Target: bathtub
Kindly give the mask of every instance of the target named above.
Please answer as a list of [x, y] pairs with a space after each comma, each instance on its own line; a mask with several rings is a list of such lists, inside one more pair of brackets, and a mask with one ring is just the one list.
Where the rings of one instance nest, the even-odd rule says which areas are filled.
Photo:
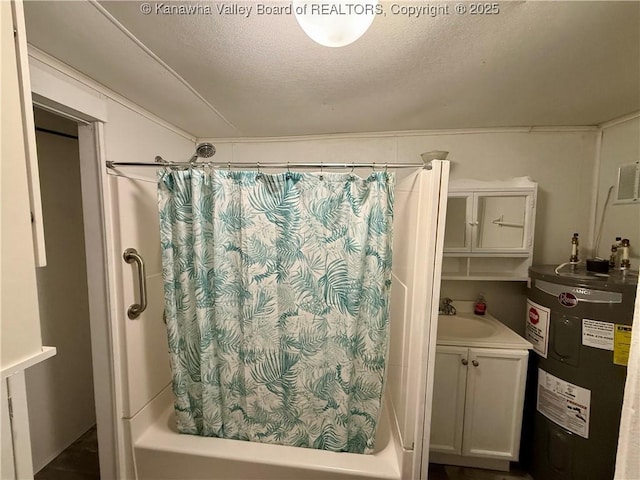
[[182, 480], [209, 479], [232, 480], [362, 480], [376, 479], [401, 480], [402, 449], [388, 408], [390, 402], [385, 399], [376, 436], [374, 453], [369, 455], [330, 452], [311, 449], [179, 434], [175, 428], [171, 389], [167, 388], [132, 420], [131, 425], [135, 469], [138, 480]]

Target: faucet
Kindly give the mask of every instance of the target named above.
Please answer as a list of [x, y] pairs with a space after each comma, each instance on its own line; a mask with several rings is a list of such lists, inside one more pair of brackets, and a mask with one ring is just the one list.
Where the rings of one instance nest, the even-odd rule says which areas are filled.
[[456, 310], [452, 303], [452, 299], [446, 297], [442, 299], [441, 298], [439, 309], [439, 314], [446, 315], [454, 315], [456, 314]]

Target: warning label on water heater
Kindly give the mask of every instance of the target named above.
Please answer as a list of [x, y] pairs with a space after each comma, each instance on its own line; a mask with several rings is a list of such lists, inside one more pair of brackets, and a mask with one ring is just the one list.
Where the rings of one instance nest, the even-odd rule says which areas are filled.
[[527, 299], [527, 315], [525, 333], [526, 338], [533, 346], [533, 350], [543, 357], [547, 359], [550, 309], [542, 306]]
[[614, 350], [614, 324], [612, 323], [599, 321], [588, 319], [582, 319], [582, 344], [586, 346], [607, 350]]
[[539, 368], [538, 373], [537, 406], [537, 410], [546, 417], [560, 426], [587, 439], [589, 434], [590, 402], [591, 391], [560, 379]]
[[613, 362], [617, 365], [627, 366], [628, 364], [631, 344], [631, 339], [632, 327], [627, 325], [623, 325], [615, 324], [614, 345], [614, 357]]

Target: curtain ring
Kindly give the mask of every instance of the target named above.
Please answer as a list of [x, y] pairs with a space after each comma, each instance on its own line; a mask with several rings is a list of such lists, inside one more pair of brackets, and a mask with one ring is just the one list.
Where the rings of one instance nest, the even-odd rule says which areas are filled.
[[372, 162], [372, 173], [375, 173], [376, 171], [376, 163], [374, 162]]
[[163, 181], [170, 172], [170, 171], [169, 167], [165, 165], [162, 169], [160, 179]]
[[262, 173], [260, 169], [260, 161], [256, 162], [257, 170], [256, 180], [262, 178]]
[[231, 163], [232, 162], [228, 161], [228, 168], [227, 177], [230, 178], [232, 177], [231, 167]]
[[324, 167], [323, 162], [320, 162], [320, 172], [319, 179], [322, 181], [324, 179], [323, 170]]
[[350, 173], [353, 174], [355, 166], [355, 162], [354, 164], [353, 162], [351, 168]]
[[160, 164], [163, 165], [163, 169], [162, 180], [168, 174], [172, 171], [170, 167], [171, 162], [170, 161], [166, 161], [160, 156], [156, 156], [155, 158], [155, 162]]
[[287, 161], [287, 172], [285, 176], [286, 180], [290, 180], [291, 178], [290, 163], [291, 162]]

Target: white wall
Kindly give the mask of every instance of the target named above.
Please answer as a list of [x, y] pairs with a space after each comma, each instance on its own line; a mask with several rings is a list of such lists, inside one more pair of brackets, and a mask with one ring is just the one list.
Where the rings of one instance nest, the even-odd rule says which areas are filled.
[[[579, 232], [585, 245], [590, 237], [589, 208], [593, 192], [592, 187], [597, 128], [562, 129], [518, 129], [426, 132], [422, 133], [388, 133], [364, 135], [342, 135], [321, 137], [245, 140], [205, 139], [214, 143], [218, 150], [215, 158], [219, 161], [270, 162], [376, 162], [382, 166], [386, 162], [419, 162], [421, 153], [434, 150], [448, 150], [451, 163], [450, 179], [471, 178], [481, 180], [496, 180], [528, 175], [539, 184], [533, 264], [558, 264], [568, 260], [570, 253], [570, 240], [573, 232]], [[524, 282], [443, 281], [441, 295], [462, 300], [474, 300], [480, 292], [484, 292], [490, 312], [517, 332], [523, 333], [526, 294]]]
[[[57, 347], [57, 356], [26, 371], [26, 377], [34, 471], [38, 471], [95, 424], [95, 417], [87, 288], [78, 141], [48, 133], [36, 132], [46, 247], [48, 264], [37, 271], [38, 295], [43, 343]], [[77, 136], [77, 124], [40, 110], [36, 110], [36, 126]]]
[[[558, 264], [569, 260], [571, 235], [579, 231], [584, 245], [589, 237], [589, 207], [592, 195], [592, 182], [597, 132], [593, 129], [586, 131], [533, 131], [529, 133], [515, 130], [510, 132], [443, 135], [436, 135], [422, 139], [412, 138], [415, 150], [447, 150], [452, 163], [450, 176], [452, 180], [466, 178], [485, 180], [504, 179], [521, 176], [529, 176], [538, 183], [538, 189], [533, 264]], [[487, 302], [489, 312], [516, 332], [523, 334], [526, 303], [526, 283], [518, 282], [442, 281], [441, 295], [460, 300], [475, 300], [479, 293], [483, 293]]]
[[[605, 201], [609, 187], [615, 185], [619, 166], [640, 161], [640, 115], [632, 119], [609, 127], [604, 126], [600, 159], [598, 186], [597, 192], [598, 196], [597, 225], [599, 226]], [[640, 264], [640, 203], [632, 204], [614, 204], [617, 189], [613, 189], [603, 225], [601, 240], [597, 254], [605, 259], [609, 257], [611, 245], [617, 236], [630, 239], [631, 247], [630, 253], [632, 268], [637, 270]]]
[[585, 241], [589, 238], [589, 207], [592, 194], [592, 175], [595, 153], [596, 131], [533, 131], [529, 133], [515, 131], [502, 133], [480, 133], [469, 135], [435, 135], [424, 142], [424, 149], [435, 149], [436, 145], [441, 149], [451, 151], [449, 158], [452, 162], [450, 179], [471, 178], [482, 180], [504, 179], [528, 175], [538, 183], [538, 194], [533, 264], [554, 264], [567, 261], [570, 254], [570, 242], [573, 232], [578, 232]]

